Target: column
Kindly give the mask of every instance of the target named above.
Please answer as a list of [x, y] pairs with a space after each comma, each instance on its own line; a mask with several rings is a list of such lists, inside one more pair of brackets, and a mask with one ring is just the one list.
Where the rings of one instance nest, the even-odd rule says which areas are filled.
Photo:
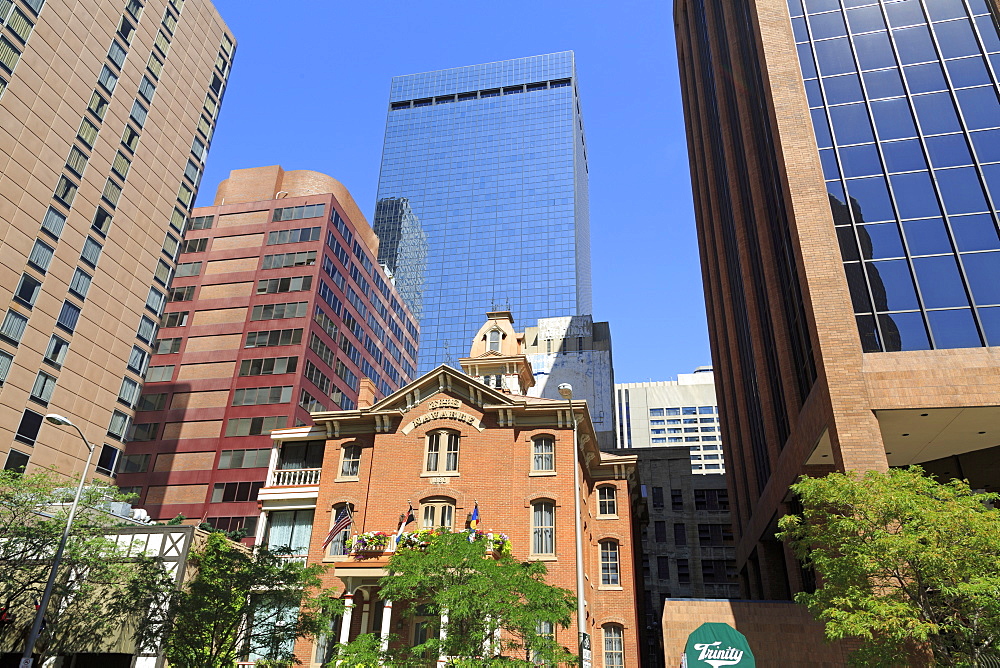
[[382, 621], [381, 628], [381, 648], [383, 652], [387, 651], [388, 645], [388, 638], [390, 630], [390, 626], [392, 609], [392, 602], [386, 599], [383, 603]]
[[345, 607], [342, 618], [340, 638], [339, 642], [343, 644], [349, 642], [349, 637], [352, 618], [353, 606], [353, 595], [349, 593], [345, 595]]
[[[444, 641], [446, 640], [447, 634], [448, 614], [447, 609], [442, 609], [440, 616], [440, 625], [439, 638], [443, 646]], [[446, 662], [446, 657], [443, 653], [439, 655], [438, 666], [444, 666]]]

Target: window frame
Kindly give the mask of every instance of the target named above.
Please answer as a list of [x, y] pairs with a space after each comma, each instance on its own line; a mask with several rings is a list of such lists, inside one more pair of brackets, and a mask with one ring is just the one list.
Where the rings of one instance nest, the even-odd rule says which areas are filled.
[[[422, 476], [460, 476], [459, 467], [461, 447], [461, 434], [453, 429], [443, 428], [430, 431], [426, 434], [424, 451]], [[445, 441], [442, 448], [441, 440]], [[441, 439], [444, 435], [448, 439]]]
[[[556, 473], [555, 440], [554, 436], [547, 434], [534, 436], [531, 440], [532, 445], [531, 460], [531, 475], [553, 475]], [[547, 452], [541, 451], [546, 445], [550, 450]], [[545, 459], [548, 460], [548, 467], [544, 466]], [[540, 459], [543, 463], [543, 467], [539, 467]]]
[[[555, 559], [557, 554], [556, 531], [556, 504], [554, 500], [542, 497], [531, 502], [529, 511], [530, 515], [531, 539], [530, 554], [531, 558]], [[540, 524], [538, 519], [548, 519], [549, 524]], [[541, 514], [548, 514], [548, 518], [538, 516]], [[552, 547], [550, 550], [538, 549], [538, 548]], [[550, 532], [546, 538], [545, 531]]]
[[600, 578], [599, 589], [609, 588], [622, 589], [621, 564], [621, 552], [619, 540], [611, 538], [606, 538], [598, 541], [598, 547]]
[[603, 665], [607, 668], [625, 668], [624, 636], [624, 628], [620, 625], [611, 623], [602, 625], [601, 629], [604, 650]]
[[[339, 472], [336, 481], [349, 480], [354, 481], [359, 479], [361, 455], [362, 451], [361, 446], [356, 443], [349, 443], [341, 446], [340, 459], [338, 469]], [[352, 465], [354, 472], [350, 473], [347, 468], [349, 464]]]
[[[598, 513], [597, 518], [618, 518], [617, 507], [617, 486], [605, 484], [597, 488]], [[604, 512], [607, 507], [611, 512]], [[605, 495], [610, 497], [606, 499]]]
[[[436, 530], [444, 528], [455, 530], [456, 502], [451, 497], [439, 496], [424, 498], [419, 502], [418, 515], [420, 528]], [[444, 516], [447, 515], [449, 522], [444, 524]], [[440, 516], [441, 521], [437, 520]]]

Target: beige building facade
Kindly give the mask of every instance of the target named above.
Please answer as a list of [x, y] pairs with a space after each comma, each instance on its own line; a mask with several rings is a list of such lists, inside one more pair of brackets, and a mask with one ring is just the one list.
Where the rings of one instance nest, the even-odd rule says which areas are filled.
[[17, 0], [0, 2], [0, 384], [0, 461], [9, 469], [54, 469], [64, 473], [80, 472], [87, 453], [75, 433], [43, 426], [43, 414], [58, 413], [69, 417], [97, 447], [94, 459], [97, 473], [110, 477], [127, 438], [188, 216], [195, 197], [235, 50], [235, 39], [208, 0], [90, 0]]

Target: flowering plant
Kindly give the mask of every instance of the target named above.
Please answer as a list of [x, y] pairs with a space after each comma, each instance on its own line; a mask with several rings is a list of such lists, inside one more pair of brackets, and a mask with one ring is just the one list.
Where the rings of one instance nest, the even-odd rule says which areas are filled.
[[388, 546], [390, 539], [390, 534], [382, 531], [370, 531], [353, 536], [348, 540], [348, 544], [351, 550], [355, 552], [375, 552], [382, 551]]
[[483, 540], [487, 541], [487, 549], [506, 555], [510, 555], [512, 550], [509, 536], [503, 533], [485, 532], [477, 529], [469, 532], [469, 538], [470, 542]]
[[426, 548], [434, 536], [438, 535], [438, 531], [434, 529], [425, 529], [427, 528], [409, 532], [405, 532], [401, 534], [397, 542], [397, 548]]

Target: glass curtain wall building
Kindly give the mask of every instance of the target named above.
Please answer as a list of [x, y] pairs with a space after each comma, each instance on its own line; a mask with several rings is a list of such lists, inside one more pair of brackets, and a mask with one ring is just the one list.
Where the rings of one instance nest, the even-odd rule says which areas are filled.
[[442, 363], [456, 363], [481, 325], [482, 313], [500, 307], [512, 311], [517, 321], [533, 323], [539, 318], [590, 313], [591, 304], [586, 150], [572, 51], [396, 77], [392, 82], [374, 228], [381, 241], [379, 262], [394, 271], [401, 294], [421, 316], [420, 373]]
[[789, 0], [792, 24], [849, 286], [865, 351], [891, 351], [1000, 345], [1000, 247], [996, 210], [1000, 203], [1000, 106], [997, 95], [1000, 40], [986, 0], [882, 0]]

